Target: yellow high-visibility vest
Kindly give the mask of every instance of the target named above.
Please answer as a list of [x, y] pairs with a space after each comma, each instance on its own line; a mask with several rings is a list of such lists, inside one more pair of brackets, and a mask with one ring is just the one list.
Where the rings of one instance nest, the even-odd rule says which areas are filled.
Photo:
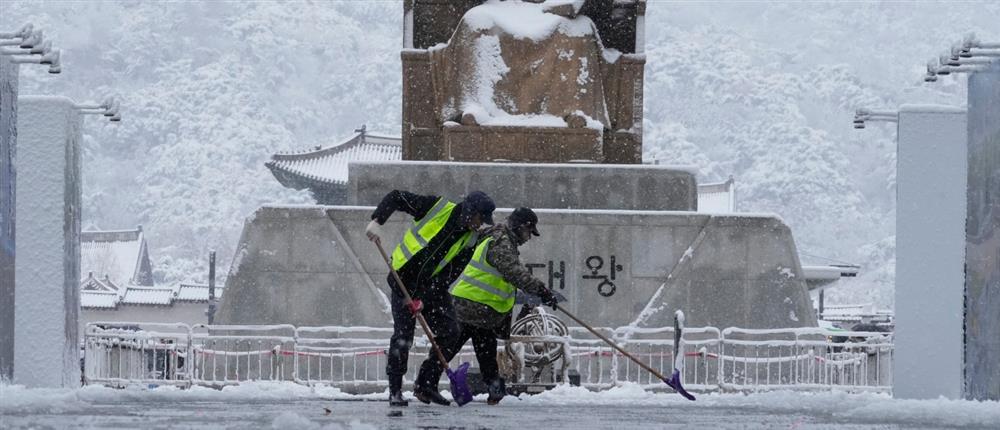
[[[402, 242], [395, 247], [391, 257], [393, 269], [398, 271], [415, 255], [420, 251], [442, 230], [454, 209], [457, 205], [440, 197], [433, 207], [421, 219], [413, 221], [414, 225], [405, 232]], [[475, 244], [473, 232], [466, 232], [448, 251], [443, 259], [434, 270], [433, 275], [439, 272], [471, 241]]]
[[487, 305], [501, 313], [510, 312], [515, 303], [515, 289], [513, 285], [507, 282], [497, 270], [486, 261], [486, 249], [494, 238], [488, 238], [478, 245], [472, 258], [460, 276], [452, 285], [450, 289], [452, 295]]

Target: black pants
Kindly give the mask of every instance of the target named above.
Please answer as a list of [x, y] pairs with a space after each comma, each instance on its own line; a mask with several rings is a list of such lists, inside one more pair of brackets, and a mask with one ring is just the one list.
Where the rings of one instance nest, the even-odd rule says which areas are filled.
[[[412, 346], [415, 327], [418, 323], [404, 303], [404, 297], [395, 287], [394, 283], [390, 283], [393, 293], [390, 300], [393, 319], [393, 334], [390, 339], [386, 370], [391, 392], [400, 391], [402, 386], [402, 379], [407, 370], [409, 350]], [[413, 296], [423, 301], [424, 307], [423, 314], [436, 338], [441, 339], [446, 339], [455, 337], [459, 331], [450, 295], [446, 289], [432, 289], [428, 291], [416, 291]]]
[[[497, 342], [495, 330], [459, 323], [459, 331], [457, 336], [446, 338], [441, 340], [442, 353], [449, 362], [461, 349], [468, 340], [472, 340], [483, 381], [488, 385], [498, 378], [497, 349]], [[444, 370], [435, 356], [431, 355], [422, 363], [418, 377], [415, 383], [416, 387], [437, 391], [439, 379]]]

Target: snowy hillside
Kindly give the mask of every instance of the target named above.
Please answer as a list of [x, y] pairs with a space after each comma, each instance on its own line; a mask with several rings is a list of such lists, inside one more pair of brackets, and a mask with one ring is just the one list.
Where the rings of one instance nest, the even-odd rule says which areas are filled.
[[[22, 68], [22, 94], [63, 94], [79, 100], [99, 100], [111, 93], [121, 98], [125, 119], [117, 125], [90, 118], [85, 123], [84, 224], [110, 229], [144, 225], [159, 281], [204, 280], [207, 250], [217, 249], [225, 273], [245, 217], [264, 202], [309, 203], [307, 195], [282, 188], [262, 165], [273, 152], [334, 143], [364, 123], [372, 130], [398, 134], [400, 118], [401, 1], [157, 3], [151, 2], [4, 2], [0, 28], [12, 29], [31, 21], [63, 48], [64, 73], [54, 78], [38, 68]], [[647, 15], [644, 159], [701, 166], [702, 182], [736, 177], [740, 210], [779, 213], [792, 228], [804, 262], [822, 262], [809, 254], [862, 264], [864, 275], [831, 294], [831, 301], [891, 303], [894, 259], [894, 130], [881, 124], [857, 132], [850, 125], [856, 107], [894, 107], [903, 103], [964, 104], [964, 79], [944, 78], [934, 86], [922, 82], [923, 63], [970, 30], [989, 40], [1000, 40], [999, 3], [854, 3], [758, 4], [650, 2]]]

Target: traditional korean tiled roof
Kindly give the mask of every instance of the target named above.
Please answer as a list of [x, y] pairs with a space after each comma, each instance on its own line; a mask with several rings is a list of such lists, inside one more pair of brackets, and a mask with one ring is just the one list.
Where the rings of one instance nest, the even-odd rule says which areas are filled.
[[170, 288], [128, 287], [122, 296], [120, 303], [134, 305], [171, 305], [174, 297], [174, 290]]
[[305, 151], [293, 153], [280, 153], [273, 155], [271, 160], [265, 163], [277, 180], [284, 186], [298, 190], [326, 185], [346, 184], [348, 177], [348, 163], [354, 161], [401, 161], [401, 138], [375, 135], [362, 130], [343, 143], [326, 148], [318, 147]]
[[119, 296], [117, 292], [99, 291], [81, 291], [80, 298], [80, 307], [86, 309], [112, 309], [116, 308], [119, 301]]
[[893, 317], [893, 311], [886, 309], [879, 309], [870, 303], [860, 304], [826, 305], [821, 318], [826, 321], [845, 322], [863, 322], [867, 321], [880, 322], [885, 322], [892, 321]]
[[84, 280], [81, 281], [81, 291], [98, 291], [113, 292], [117, 293], [120, 287], [112, 281], [110, 279], [107, 275], [102, 278], [95, 277], [91, 271]]
[[[115, 309], [122, 305], [155, 306], [172, 306], [176, 303], [182, 302], [189, 303], [207, 303], [209, 299], [207, 285], [191, 284], [180, 284], [174, 287], [167, 288], [161, 287], [156, 288], [132, 286], [124, 287], [116, 291], [91, 290], [81, 290], [81, 308], [88, 309]], [[220, 299], [224, 291], [223, 287], [216, 287], [216, 299]], [[103, 282], [98, 279], [90, 278], [95, 282]]]
[[[208, 302], [209, 298], [209, 290], [208, 285], [186, 284], [180, 284], [175, 297], [175, 300], [179, 301], [198, 302]], [[216, 299], [221, 298], [224, 289], [216, 285], [215, 291]]]
[[81, 273], [92, 273], [95, 278], [100, 279], [109, 278], [115, 285], [141, 285], [152, 286], [152, 272], [143, 231], [140, 226], [133, 230], [95, 231], [85, 231], [81, 233]]

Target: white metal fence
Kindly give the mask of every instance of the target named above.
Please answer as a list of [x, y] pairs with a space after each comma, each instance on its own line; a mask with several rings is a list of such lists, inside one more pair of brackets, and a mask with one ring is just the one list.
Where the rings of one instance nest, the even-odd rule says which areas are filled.
[[[334, 386], [349, 392], [381, 392], [388, 384], [385, 376], [386, 350], [391, 329], [365, 327], [221, 326], [108, 322], [87, 324], [85, 335], [84, 383], [117, 386], [136, 384], [225, 386], [247, 381], [291, 381], [301, 384]], [[892, 339], [889, 333], [831, 331], [819, 328], [798, 328], [767, 330], [703, 327], [684, 329], [679, 351], [684, 354], [683, 383], [691, 391], [746, 391], [778, 389], [872, 391], [891, 392]], [[662, 382], [581, 328], [570, 327], [568, 337], [543, 339], [513, 338], [509, 341], [526, 345], [560, 342], [569, 348], [564, 368], [578, 372], [581, 385], [593, 389], [605, 389], [627, 381], [654, 389], [667, 389]], [[667, 375], [673, 370], [673, 327], [599, 329], [641, 360]], [[408, 376], [412, 377], [430, 349], [426, 338], [418, 335], [410, 354]], [[469, 345], [452, 362], [475, 361]]]
[[190, 357], [191, 341], [191, 328], [185, 324], [155, 324], [109, 323], [104, 325], [87, 324], [84, 340], [84, 353], [83, 370], [85, 383], [100, 383], [108, 385], [122, 385], [132, 383], [187, 385], [191, 382], [186, 360]]

